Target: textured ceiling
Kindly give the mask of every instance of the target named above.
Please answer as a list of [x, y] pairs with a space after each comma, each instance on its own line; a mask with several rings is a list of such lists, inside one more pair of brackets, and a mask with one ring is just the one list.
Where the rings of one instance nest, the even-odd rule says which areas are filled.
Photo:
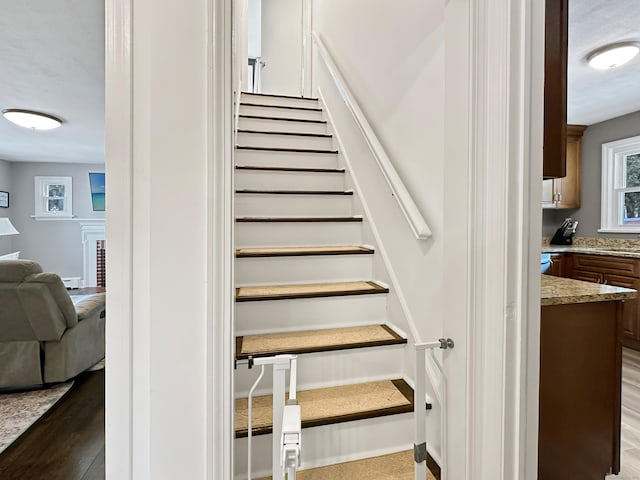
[[585, 59], [586, 55], [602, 46], [623, 41], [640, 41], [640, 0], [569, 0], [569, 18], [568, 103], [568, 123], [589, 125], [622, 115], [640, 110], [640, 55], [627, 64], [616, 69], [604, 71], [596, 70], [588, 66]]
[[33, 131], [16, 126], [0, 117], [0, 159], [19, 161], [94, 163], [104, 163], [104, 0], [0, 0], [0, 109], [17, 108], [38, 110], [61, 117], [66, 123], [60, 128], [49, 131]]
[[[0, 109], [13, 108], [35, 109], [59, 116], [66, 121], [63, 127], [52, 131], [34, 132], [13, 125], [0, 117], [0, 159], [15, 161], [102, 163], [104, 159], [104, 0], [0, 0]], [[584, 57], [593, 50], [608, 43], [640, 39], [640, 0], [570, 0], [568, 123], [588, 125], [621, 115], [640, 110], [640, 57], [615, 71], [597, 71], [587, 67]]]

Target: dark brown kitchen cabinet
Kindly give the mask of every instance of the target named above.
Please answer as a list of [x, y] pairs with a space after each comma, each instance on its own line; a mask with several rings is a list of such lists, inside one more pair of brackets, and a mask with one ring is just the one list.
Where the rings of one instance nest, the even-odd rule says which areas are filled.
[[546, 0], [545, 9], [545, 67], [544, 102], [544, 125], [543, 178], [557, 178], [566, 176], [567, 95], [567, 63], [568, 41], [568, 0]]
[[[573, 279], [607, 284], [615, 286], [630, 288], [640, 291], [640, 259], [628, 257], [622, 257], [584, 254], [572, 254], [566, 270], [566, 276]], [[622, 327], [621, 332], [623, 345], [636, 350], [640, 350], [640, 303], [638, 299], [624, 301], [622, 320]]]
[[552, 276], [562, 277], [566, 276], [567, 264], [567, 255], [560, 253], [550, 254], [551, 260], [551, 268], [549, 274], [554, 275]]

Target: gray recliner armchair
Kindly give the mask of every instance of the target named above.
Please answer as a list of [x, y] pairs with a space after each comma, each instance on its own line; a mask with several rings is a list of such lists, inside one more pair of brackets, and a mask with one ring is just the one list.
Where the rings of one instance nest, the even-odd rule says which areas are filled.
[[74, 305], [60, 277], [53, 273], [43, 273], [39, 264], [26, 260], [0, 261], [0, 389], [17, 389], [68, 380], [100, 361], [105, 355], [105, 294], [93, 295]]

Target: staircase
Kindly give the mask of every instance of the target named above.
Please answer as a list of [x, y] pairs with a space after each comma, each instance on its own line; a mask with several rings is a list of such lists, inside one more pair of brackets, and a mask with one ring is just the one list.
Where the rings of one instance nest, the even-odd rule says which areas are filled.
[[[301, 479], [413, 479], [412, 440], [413, 389], [405, 379], [406, 337], [387, 314], [388, 285], [374, 279], [375, 246], [362, 244], [366, 234], [366, 219], [356, 213], [357, 202], [328, 124], [316, 99], [242, 93], [237, 134], [236, 168], [236, 358], [240, 360], [284, 353], [298, 354], [298, 400], [301, 405], [303, 436]], [[268, 371], [253, 401], [253, 463], [254, 479], [271, 473], [271, 379]], [[247, 393], [258, 372], [243, 365], [236, 370], [235, 466], [236, 478], [246, 478]]]

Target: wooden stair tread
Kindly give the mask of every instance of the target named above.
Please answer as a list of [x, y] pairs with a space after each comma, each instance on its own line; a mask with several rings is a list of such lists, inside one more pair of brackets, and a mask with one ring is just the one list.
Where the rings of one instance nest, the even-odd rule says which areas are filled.
[[263, 147], [257, 146], [237, 145], [235, 149], [246, 150], [269, 151], [283, 152], [306, 153], [331, 154], [336, 154], [340, 153], [336, 150], [324, 149], [308, 149], [298, 148], [276, 147]]
[[250, 356], [257, 357], [281, 354], [299, 354], [389, 345], [405, 344], [407, 341], [386, 325], [367, 325], [361, 326], [326, 329], [241, 336], [236, 338], [236, 359], [245, 359]]
[[[403, 379], [395, 379], [301, 391], [296, 396], [301, 407], [302, 427], [306, 428], [404, 413], [413, 412], [413, 390]], [[254, 436], [272, 433], [272, 395], [266, 395], [253, 398], [252, 429]], [[236, 399], [235, 416], [235, 438], [247, 437], [248, 402], [246, 398]]]
[[269, 247], [247, 248], [240, 248], [236, 249], [236, 258], [257, 257], [301, 256], [316, 255], [338, 255], [361, 254], [374, 254], [374, 249], [360, 246], [295, 246], [291, 247]]
[[388, 288], [382, 286], [372, 281], [357, 281], [355, 282], [347, 282], [304, 284], [282, 285], [248, 286], [236, 288], [236, 302], [308, 298], [353, 295], [373, 294], [388, 293]]
[[323, 110], [319, 108], [304, 107], [294, 106], [273, 105], [263, 104], [249, 103], [241, 101], [240, 104], [241, 106], [258, 107], [272, 108], [285, 109], [298, 110], [313, 111], [317, 111], [321, 112]]
[[310, 222], [352, 222], [359, 223], [363, 222], [363, 217], [237, 217], [235, 222], [242, 223], [251, 223], [264, 222], [283, 223]]
[[[412, 449], [400, 452], [374, 457], [300, 471], [296, 473], [297, 480], [414, 480], [414, 458]], [[435, 476], [427, 469], [426, 480], [436, 480]], [[271, 480], [270, 476], [258, 480]]]
[[323, 191], [321, 190], [270, 190], [248, 189], [239, 189], [234, 192], [237, 194], [254, 194], [277, 195], [344, 195], [346, 196], [353, 195], [353, 191], [349, 191], [337, 190], [338, 191], [330, 190]]
[[294, 136], [311, 137], [328, 138], [332, 138], [332, 135], [327, 133], [316, 133], [294, 132], [268, 131], [260, 130], [254, 130], [240, 129], [236, 131], [239, 133], [253, 134], [274, 135]]
[[292, 118], [274, 117], [270, 116], [254, 115], [250, 115], [242, 114], [238, 118], [256, 119], [265, 120], [282, 121], [293, 122], [314, 123], [325, 124], [328, 122], [325, 120], [298, 119]]
[[301, 100], [316, 101], [318, 100], [318, 98], [310, 97], [295, 96], [279, 94], [268, 94], [262, 93], [248, 92], [242, 91], [241, 94], [243, 95], [261, 97], [284, 98]]
[[240, 165], [236, 165], [234, 169], [240, 170], [263, 171], [286, 172], [316, 173], [345, 173], [345, 168], [338, 168], [334, 169], [328, 168], [320, 168], [298, 167], [278, 167], [258, 166]]

